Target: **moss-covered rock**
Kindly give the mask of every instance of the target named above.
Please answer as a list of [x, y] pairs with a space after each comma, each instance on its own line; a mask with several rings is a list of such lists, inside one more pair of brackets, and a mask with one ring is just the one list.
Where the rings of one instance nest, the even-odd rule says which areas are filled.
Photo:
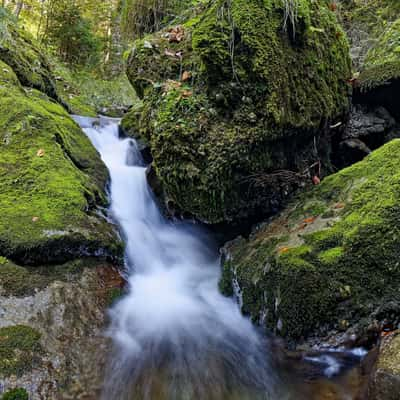
[[0, 9], [0, 60], [8, 64], [14, 71], [22, 85], [28, 87], [32, 87], [45, 93], [50, 97], [62, 103], [62, 101], [58, 95], [52, 72], [47, 59], [43, 52], [27, 31], [20, 27], [11, 15], [8, 14], [4, 9]]
[[27, 263], [62, 262], [77, 256], [87, 256], [94, 255], [115, 257], [121, 254], [121, 245], [110, 225], [98, 212], [98, 206], [107, 204], [104, 188], [108, 178], [107, 171], [89, 140], [61, 106], [51, 101], [42, 93], [34, 90], [26, 91], [20, 85], [10, 66], [0, 61], [0, 206], [2, 213], [0, 224], [0, 254], [18, 262]]
[[283, 2], [275, 0], [218, 0], [209, 4], [202, 12], [184, 24], [144, 38], [136, 43], [128, 61], [128, 76], [139, 96], [143, 98], [143, 104], [130, 112], [123, 122], [124, 128], [150, 142], [156, 171], [164, 187], [168, 199], [181, 209], [190, 212], [202, 220], [213, 223], [242, 219], [275, 210], [285, 196], [296, 186], [296, 182], [288, 183], [277, 171], [287, 170], [294, 171], [302, 170], [319, 159], [326, 159], [328, 147], [324, 138], [326, 123], [346, 114], [348, 105], [348, 87], [346, 81], [351, 73], [346, 39], [326, 1], [296, 1], [294, 22], [286, 21]]
[[[373, 313], [380, 305], [400, 298], [400, 267], [398, 262], [400, 255], [399, 239], [400, 235], [400, 140], [393, 140], [369, 156], [363, 161], [327, 178], [319, 185], [293, 202], [283, 213], [258, 230], [247, 240], [241, 239], [227, 245], [224, 269], [228, 268], [241, 289], [243, 305], [242, 310], [280, 335], [296, 339], [318, 331], [322, 327], [342, 329]], [[220, 287], [229, 290], [229, 282], [223, 282]]]

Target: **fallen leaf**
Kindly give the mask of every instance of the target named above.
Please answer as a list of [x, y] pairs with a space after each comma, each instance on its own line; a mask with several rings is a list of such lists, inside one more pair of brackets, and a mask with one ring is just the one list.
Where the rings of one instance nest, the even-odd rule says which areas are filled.
[[282, 247], [278, 249], [278, 253], [281, 254], [285, 253], [291, 249], [288, 247]]
[[345, 204], [343, 203], [338, 203], [334, 205], [334, 209], [343, 209], [345, 206]]
[[191, 72], [187, 71], [184, 71], [182, 75], [182, 81], [184, 81], [184, 82], [190, 79], [192, 75], [191, 76]]
[[164, 54], [167, 56], [172, 57], [176, 57], [176, 53], [174, 51], [167, 49], [165, 49]]
[[193, 92], [189, 90], [184, 90], [182, 93], [182, 97], [184, 98], [188, 98], [192, 96], [193, 94]]
[[39, 217], [35, 216], [32, 218], [32, 222], [37, 222], [39, 219]]
[[313, 223], [316, 219], [316, 217], [310, 217], [305, 219], [304, 218], [303, 223], [308, 224]]
[[43, 157], [45, 155], [45, 151], [43, 149], [39, 149], [37, 152], [37, 156], [39, 157]]
[[315, 185], [319, 185], [321, 182], [320, 178], [317, 176], [313, 176], [312, 179], [313, 184]]
[[184, 37], [184, 28], [181, 26], [177, 26], [169, 30], [168, 37], [168, 39], [170, 43], [178, 43], [182, 41]]
[[337, 4], [335, 2], [331, 2], [333, 3], [330, 3], [329, 7], [332, 12], [333, 10], [333, 12], [337, 10]]

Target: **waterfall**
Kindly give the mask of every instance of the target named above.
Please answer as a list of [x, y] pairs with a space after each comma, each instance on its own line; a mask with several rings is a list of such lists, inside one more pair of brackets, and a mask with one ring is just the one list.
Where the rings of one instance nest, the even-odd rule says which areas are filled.
[[234, 301], [221, 295], [218, 290], [218, 282], [220, 274], [219, 258], [217, 250], [204, 231], [194, 224], [167, 220], [160, 212], [146, 181], [146, 168], [134, 139], [119, 137], [119, 129], [117, 121], [106, 119], [95, 120], [81, 117], [75, 117], [100, 154], [110, 173], [110, 214], [119, 225], [126, 244], [127, 294], [114, 305], [111, 311], [111, 325], [108, 333], [113, 338], [114, 349], [103, 393], [103, 400], [159, 400], [184, 400], [273, 399], [276, 378], [268, 356], [269, 345], [265, 338], [257, 332], [248, 319], [242, 316]]

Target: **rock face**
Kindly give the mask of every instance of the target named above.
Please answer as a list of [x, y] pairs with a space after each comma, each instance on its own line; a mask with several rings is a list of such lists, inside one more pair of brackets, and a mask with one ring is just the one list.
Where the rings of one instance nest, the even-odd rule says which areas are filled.
[[276, 333], [297, 340], [315, 333], [323, 334], [332, 328], [343, 331], [357, 323], [363, 330], [375, 319], [389, 324], [396, 312], [383, 312], [385, 305], [399, 302], [400, 275], [398, 238], [400, 234], [399, 225], [400, 200], [399, 193], [400, 140], [394, 140], [374, 152], [362, 161], [323, 180], [321, 184], [300, 196], [281, 214], [256, 230], [249, 239], [238, 239], [226, 246], [223, 278], [220, 287], [227, 295], [236, 292], [239, 296], [243, 312]]
[[325, 138], [327, 124], [341, 118], [348, 110], [348, 79], [351, 72], [346, 39], [326, 1], [298, 1], [294, 21], [286, 18], [282, 2], [247, 0], [219, 0], [207, 6], [197, 16], [181, 25], [166, 30], [136, 42], [128, 62], [128, 77], [144, 103], [131, 111], [122, 123], [124, 128], [150, 144], [156, 172], [163, 186], [169, 203], [209, 223], [227, 222], [254, 218], [274, 211], [299, 182], [296, 172], [304, 170], [318, 160], [326, 160], [329, 147]]
[[381, 346], [381, 350], [376, 368], [375, 374], [374, 374], [371, 387], [371, 400], [398, 400], [400, 392], [400, 332], [398, 331], [383, 339]]

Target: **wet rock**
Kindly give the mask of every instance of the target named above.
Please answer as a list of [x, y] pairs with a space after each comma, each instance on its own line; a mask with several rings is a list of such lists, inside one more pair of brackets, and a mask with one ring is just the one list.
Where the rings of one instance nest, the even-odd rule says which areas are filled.
[[[24, 295], [19, 292], [18, 296], [10, 296], [0, 295], [0, 339], [3, 331], [10, 329], [18, 332], [23, 328], [23, 333], [34, 332], [35, 338], [38, 342], [38, 346], [30, 347], [29, 357], [36, 362], [28, 362], [16, 372], [2, 369], [4, 358], [0, 363], [0, 394], [12, 388], [22, 387], [28, 392], [31, 400], [48, 399], [99, 399], [109, 344], [103, 333], [106, 320], [105, 310], [109, 304], [110, 293], [122, 286], [123, 282], [117, 270], [107, 264], [88, 265], [88, 261], [82, 261], [79, 268], [63, 275], [67, 267], [57, 269], [61, 275], [42, 270], [40, 275], [48, 283], [33, 293]], [[23, 345], [34, 343], [24, 339]], [[13, 338], [12, 346], [18, 345]]]
[[359, 139], [347, 139], [339, 143], [339, 151], [341, 162], [341, 166], [348, 166], [362, 160], [366, 156], [371, 153], [371, 151], [364, 142]]
[[400, 395], [400, 331], [397, 331], [383, 338], [380, 348], [380, 353], [377, 360], [376, 369], [373, 375], [370, 390], [370, 400], [398, 400]]

